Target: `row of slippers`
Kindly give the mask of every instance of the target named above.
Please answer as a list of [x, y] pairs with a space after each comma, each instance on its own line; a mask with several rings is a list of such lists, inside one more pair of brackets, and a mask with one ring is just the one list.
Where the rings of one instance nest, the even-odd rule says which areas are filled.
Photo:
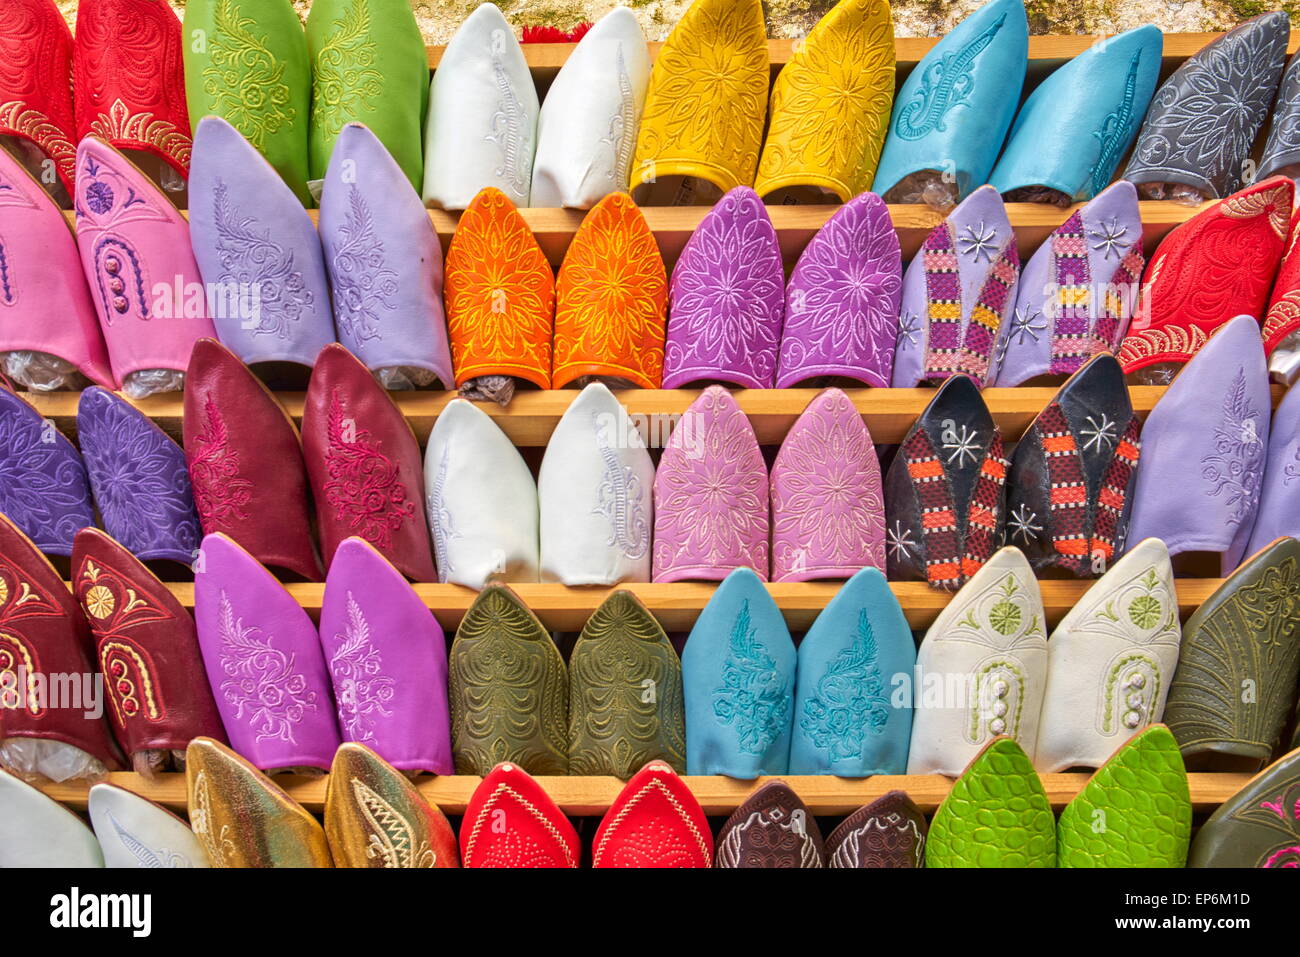
[[1014, 386], [1042, 376], [1068, 376], [1099, 351], [1116, 351], [1126, 373], [1163, 384], [1231, 318], [1247, 314], [1260, 324], [1273, 373], [1287, 382], [1296, 374], [1300, 256], [1285, 256], [1293, 241], [1294, 184], [1281, 176], [1264, 180], [1228, 197], [1172, 231], [1145, 265], [1137, 192], [1129, 182], [1116, 183], [1066, 219], [1021, 270], [1015, 233], [996, 189], [979, 188], [930, 233], [906, 271], [887, 206], [871, 192], [842, 205], [806, 246], [786, 283], [780, 240], [757, 193], [741, 186], [723, 196], [692, 233], [669, 279], [653, 233], [627, 193], [613, 192], [589, 211], [555, 273], [522, 216], [503, 193], [491, 187], [474, 196], [453, 235], [445, 262], [433, 224], [395, 162], [368, 128], [351, 124], [340, 133], [324, 190], [319, 228], [253, 147], [226, 121], [208, 117], [198, 126], [189, 221], [119, 151], [91, 136], [78, 149], [76, 237], [69, 234], [63, 214], [14, 158], [0, 152], [0, 227], [23, 239], [6, 243], [0, 311], [0, 352], [13, 379], [32, 388], [74, 387], [88, 380], [138, 396], [182, 388], [185, 364], [196, 339], [215, 336], [249, 364], [286, 363], [307, 367], [336, 336], [391, 388], [457, 387], [469, 398], [508, 402], [518, 384], [559, 389], [594, 376], [625, 386], [672, 388], [713, 381], [744, 388], [782, 388], [836, 378], [874, 386], [911, 387], [965, 373], [978, 385]]
[[586, 858], [580, 833], [538, 782], [516, 765], [502, 763], [488, 772], [469, 799], [457, 836], [441, 809], [425, 800], [410, 781], [363, 745], [345, 744], [333, 756], [323, 824], [249, 763], [211, 739], [196, 739], [187, 750], [189, 823], [126, 789], [98, 783], [89, 792], [89, 815], [95, 831], [37, 790], [1, 771], [0, 866], [156, 868], [210, 867], [497, 868], [577, 868], [585, 859], [595, 868], [718, 868], [1295, 867], [1300, 853], [1300, 749], [1266, 768], [1217, 809], [1192, 840], [1192, 805], [1186, 772], [1174, 739], [1162, 725], [1153, 725], [1131, 738], [1095, 773], [1056, 819], [1040, 780], [1022, 750], [1008, 737], [995, 738], [971, 761], [929, 822], [905, 792], [892, 791], [848, 816], [823, 840], [818, 822], [791, 787], [778, 779], [755, 790], [724, 823], [716, 836], [691, 789], [664, 762], [650, 761], [624, 785], [593, 833]]
[[102, 387], [82, 392], [77, 423], [80, 450], [17, 393], [0, 391], [0, 509], [44, 551], [68, 556], [76, 532], [95, 523], [96, 506], [107, 531], [139, 559], [193, 562], [203, 534], [225, 533], [265, 564], [301, 578], [320, 581], [323, 572], [312, 532], [312, 501], [326, 568], [345, 537], [362, 536], [410, 579], [482, 587], [488, 580], [606, 586], [624, 581], [718, 580], [739, 566], [779, 582], [848, 577], [866, 565], [949, 590], [959, 587], [1003, 543], [1021, 547], [1035, 568], [1093, 578], [1135, 541], [1159, 537], [1173, 554], [1219, 551], [1224, 572], [1279, 536], [1300, 534], [1295, 481], [1300, 461], [1300, 392], [1290, 389], [1272, 417], [1268, 376], [1255, 320], [1241, 316], [1220, 329], [1184, 369], [1142, 425], [1132, 408], [1119, 364], [1108, 353], [1093, 357], [1072, 376], [1030, 426], [1011, 455], [975, 384], [963, 374], [946, 379], [884, 470], [864, 420], [845, 393], [834, 388], [817, 393], [787, 435], [770, 468], [744, 413], [723, 387], [706, 388], [675, 424], [656, 467], [643, 435], [614, 394], [598, 382], [577, 393], [549, 440], [537, 477], [505, 434], [476, 404], [457, 399], [437, 417], [424, 454], [403, 415], [361, 362], [336, 343], [322, 350], [307, 390], [302, 439], [283, 406], [239, 359], [214, 340], [200, 340], [188, 364], [183, 449], [142, 413]]
[[1158, 196], [1223, 197], [1249, 179], [1249, 152], [1273, 105], [1273, 122], [1260, 166], [1263, 175], [1290, 168], [1300, 156], [1294, 120], [1300, 105], [1300, 71], [1295, 58], [1285, 70], [1289, 19], [1277, 11], [1240, 25], [1189, 59], [1156, 91], [1163, 45], [1160, 31], [1149, 25], [1100, 42], [1053, 73], [1020, 105], [1028, 62], [1028, 24], [1022, 0], [992, 0], [971, 14], [921, 60], [895, 93], [895, 51], [890, 9], [885, 0], [842, 0], [805, 37], [771, 86], [765, 22], [759, 0], [696, 0], [651, 63], [637, 20], [627, 8], [615, 9], [585, 35], [553, 81], [542, 105], [511, 26], [492, 3], [474, 9], [443, 52], [430, 86], [424, 43], [406, 0], [324, 0], [314, 3], [304, 31], [289, 0], [199, 0], [187, 5], [184, 27], [164, 2], [83, 0], [74, 41], [52, 0], [13, 0], [0, 24], [0, 55], [12, 81], [12, 111], [3, 128], [55, 163], [69, 193], [73, 186], [72, 143], [92, 131], [162, 160], [183, 177], [189, 165], [191, 123], [213, 114], [229, 120], [262, 151], [301, 202], [324, 177], [337, 136], [350, 122], [370, 125], [428, 204], [462, 210], [483, 186], [499, 187], [516, 205], [589, 207], [610, 191], [635, 188], [652, 203], [710, 201], [731, 188], [752, 185], [775, 202], [845, 200], [870, 188], [914, 201], [933, 191], [949, 203], [986, 180], [1013, 197], [1067, 204], [1099, 193], [1137, 139], [1124, 176]]
[[[1179, 629], [1179, 600], [1167, 549], [1155, 538], [1141, 542], [1094, 584], [1049, 637], [1040, 588], [1026, 557], [1012, 546], [995, 553], [941, 612], [917, 648], [901, 606], [878, 569], [862, 569], [841, 588], [796, 648], [781, 611], [754, 572], [738, 568], [715, 589], [679, 654], [654, 618], [630, 592], [616, 591], [592, 614], [566, 660], [542, 623], [506, 585], [488, 585], [469, 608], [451, 645], [425, 603], [395, 568], [361, 538], [342, 542], [325, 584], [319, 626], [265, 567], [224, 534], [205, 537], [196, 564], [193, 619], [172, 592], [116, 542], [95, 528], [78, 532], [72, 556], [72, 591], [35, 546], [7, 521], [0, 520], [0, 669], [7, 709], [0, 715], [0, 757], [8, 766], [58, 779], [121, 766], [123, 753], [142, 772], [162, 767], [195, 736], [220, 737], [260, 768], [325, 767], [341, 741], [364, 741], [402, 770], [482, 774], [504, 759], [535, 773], [627, 775], [655, 757], [692, 773], [751, 778], [764, 774], [957, 773], [989, 738], [1009, 734], [1046, 770], [1100, 765], [1120, 736], [1163, 718], [1196, 766], [1262, 766], [1277, 751], [1295, 707], [1300, 659], [1300, 543], [1281, 537], [1244, 562]], [[107, 718], [50, 700], [68, 675], [102, 681]]]

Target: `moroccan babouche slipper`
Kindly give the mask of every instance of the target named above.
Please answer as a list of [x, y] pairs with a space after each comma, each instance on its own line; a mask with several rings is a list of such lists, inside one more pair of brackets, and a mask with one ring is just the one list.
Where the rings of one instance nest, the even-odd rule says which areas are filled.
[[469, 401], [455, 398], [439, 414], [430, 435], [424, 463], [425, 499], [435, 552], [439, 581], [480, 589], [489, 581], [534, 582], [539, 579], [538, 501], [536, 481], [514, 444], [491, 418]]
[[226, 741], [222, 721], [206, 678], [193, 618], [162, 582], [125, 548], [97, 528], [86, 528], [78, 532], [72, 555], [72, 586], [93, 635], [99, 669], [104, 676], [108, 715], [117, 739], [135, 769], [146, 774], [172, 767], [194, 737], [204, 736]]
[[827, 866], [833, 868], [923, 868], [927, 826], [925, 816], [905, 792], [895, 790], [889, 792], [845, 818], [832, 832], [825, 842]]
[[88, 813], [104, 858], [104, 866], [109, 868], [156, 869], [207, 868], [211, 866], [206, 852], [186, 821], [169, 810], [126, 789], [107, 783], [97, 783], [91, 787], [88, 797]]
[[[1300, 211], [1291, 218], [1289, 236], [1286, 243], [1286, 251], [1278, 268], [1262, 330], [1271, 375], [1276, 379], [1289, 385], [1294, 383], [1300, 375], [1300, 255], [1295, 250], [1296, 239], [1300, 234]], [[1296, 119], [1300, 123], [1300, 112]]]
[[1056, 821], [1041, 782], [1024, 751], [1009, 737], [997, 737], [988, 742], [960, 775], [932, 819], [925, 847], [926, 868], [1054, 868], [1057, 861]]
[[523, 768], [503, 762], [487, 772], [466, 806], [459, 833], [462, 865], [468, 868], [578, 868], [582, 843], [572, 824], [541, 786]]
[[330, 676], [316, 628], [306, 612], [265, 567], [234, 542], [220, 533], [205, 537], [196, 570], [194, 592], [194, 614], [205, 670], [232, 748], [261, 770], [312, 768], [327, 770], [341, 740], [331, 687]]
[[717, 588], [698, 617], [681, 654], [686, 714], [687, 772], [692, 775], [723, 775], [746, 780], [769, 774], [787, 774], [793, 721], [796, 651], [783, 616], [759, 578], [748, 568], [734, 570]]
[[6, 810], [0, 817], [0, 868], [101, 868], [105, 866], [103, 851], [95, 835], [77, 815], [30, 784], [0, 768], [0, 803]]
[[637, 597], [627, 590], [616, 590], [601, 604], [586, 623], [569, 657], [569, 773], [573, 775], [613, 775], [627, 780], [650, 761], [659, 761], [682, 773], [686, 770], [685, 727], [681, 667], [677, 653], [660, 625]]
[[0, 11], [0, 134], [12, 143], [24, 166], [35, 174], [51, 162], [58, 181], [47, 183], [47, 188], [62, 200], [73, 195], [75, 182], [76, 128], [72, 85], [73, 35], [62, 13], [52, 0], [11, 0]]
[[1192, 822], [1192, 806], [1186, 770], [1176, 741], [1165, 726], [1156, 724], [1133, 736], [1094, 774], [1076, 797], [1063, 810], [1057, 825], [1057, 867], [1147, 868], [1183, 868], [1187, 858]]
[[778, 780], [764, 784], [733, 812], [719, 832], [716, 843], [715, 868], [821, 868], [825, 866], [825, 854], [822, 837], [817, 822], [799, 797], [785, 782]]
[[1042, 773], [1063, 771], [1075, 767], [1100, 767], [1125, 738], [1150, 723], [1161, 720], [1178, 659], [1181, 635], [1175, 582], [1167, 548], [1159, 539], [1148, 538], [1135, 545], [1089, 588], [1057, 626], [1049, 638], [1047, 675], [1034, 762]]
[[270, 164], [301, 204], [309, 203], [308, 135], [312, 94], [311, 66], [305, 32], [290, 0], [190, 0], [185, 4], [183, 30], [186, 37], [202, 36], [203, 42], [186, 43], [183, 48], [187, 104], [196, 131], [206, 117], [219, 117], [234, 127]]
[[455, 868], [460, 865], [456, 835], [440, 809], [426, 801], [407, 777], [395, 769], [364, 744], [349, 742], [341, 745], [332, 763], [325, 801], [324, 826], [333, 859], [336, 867], [408, 869], [425, 868]]
[[975, 383], [963, 374], [946, 380], [904, 439], [884, 479], [888, 575], [891, 580], [925, 580], [938, 589], [956, 590], [990, 558], [1000, 539], [1005, 516], [1004, 491], [1007, 468], [1002, 437]]
[[1255, 176], [1261, 179], [1281, 174], [1294, 178], [1297, 172], [1296, 165], [1300, 159], [1300, 75], [1300, 57], [1292, 54], [1284, 72], [1268, 127], [1268, 134]]
[[1269, 443], [1260, 486], [1258, 510], [1244, 554], [1253, 554], [1282, 536], [1300, 537], [1300, 487], [1296, 481], [1300, 476], [1300, 390], [1288, 389], [1275, 410], [1269, 432]]
[[480, 592], [460, 623], [450, 650], [449, 691], [452, 743], [457, 773], [485, 775], [500, 762], [513, 762], [527, 773], [564, 776], [568, 770], [569, 725], [568, 716], [569, 681], [565, 661], [542, 623], [507, 586], [491, 583]]
[[654, 525], [653, 580], [660, 583], [687, 580], [721, 580], [737, 567], [749, 567], [765, 580], [768, 576], [770, 544], [767, 468], [752, 427], [728, 390], [720, 386], [709, 386], [690, 405], [675, 426], [665, 447], [654, 477]]
[[1235, 795], [1221, 805], [1199, 830], [1192, 845], [1188, 866], [1198, 868], [1244, 867], [1267, 868], [1296, 867], [1300, 862], [1300, 750], [1293, 750], [1256, 775]]
[[210, 739], [198, 738], [187, 748], [186, 771], [190, 825], [214, 868], [325, 868], [334, 867], [325, 831], [313, 816], [242, 756]]
[[598, 827], [592, 843], [592, 868], [707, 868], [712, 866], [714, 846], [709, 822], [694, 795], [672, 768], [662, 761], [651, 761], [631, 778], [606, 812]]
[[1287, 537], [1274, 542], [1244, 561], [1185, 623], [1179, 661], [1166, 704], [1165, 721], [1177, 739], [1190, 769], [1257, 771], [1268, 763], [1281, 743], [1283, 731], [1294, 710], [1300, 662], [1300, 619], [1295, 611], [1300, 600], [1300, 541]]
[[[1044, 611], [1038, 583], [1024, 555], [1012, 546], [999, 550], [956, 594], [928, 630], [917, 652], [916, 667], [922, 685], [912, 690], [915, 715], [911, 732], [907, 774], [940, 773], [955, 777], [993, 738], [1007, 736], [1028, 754], [1034, 754], [1048, 665], [1048, 647]], [[951, 683], [941, 679], [953, 675], [966, 676], [962, 701], [943, 701]]]

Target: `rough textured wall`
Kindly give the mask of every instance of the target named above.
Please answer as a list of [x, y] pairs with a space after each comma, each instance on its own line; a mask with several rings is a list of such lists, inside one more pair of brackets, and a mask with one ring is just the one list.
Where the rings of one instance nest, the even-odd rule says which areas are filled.
[[[1150, 22], [1169, 32], [1192, 32], [1220, 30], [1247, 17], [1274, 9], [1286, 9], [1294, 15], [1300, 13], [1300, 0], [1272, 3], [1261, 0], [1026, 0], [1032, 33], [1116, 32]], [[617, 5], [611, 0], [503, 0], [498, 4], [515, 25], [547, 25], [568, 29], [586, 20], [593, 20]], [[982, 0], [899, 0], [893, 4], [896, 33], [901, 36], [940, 36], [981, 4]], [[805, 34], [834, 0], [764, 0], [771, 36], [796, 37]], [[445, 43], [463, 19], [481, 0], [410, 0], [429, 43]], [[639, 16], [648, 39], [663, 39], [691, 0], [626, 0]], [[74, 19], [78, 0], [57, 0], [71, 23]], [[311, 0], [295, 0], [295, 5], [305, 17]], [[177, 11], [183, 10], [184, 0], [171, 0]]]

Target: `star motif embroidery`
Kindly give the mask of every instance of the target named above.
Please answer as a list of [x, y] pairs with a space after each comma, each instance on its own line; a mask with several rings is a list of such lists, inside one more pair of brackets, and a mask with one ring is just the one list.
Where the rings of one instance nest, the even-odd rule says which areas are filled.
[[1095, 447], [1098, 451], [1102, 451], [1103, 445], [1107, 449], [1112, 448], [1116, 440], [1116, 432], [1115, 423], [1103, 413], [1099, 418], [1089, 415], [1087, 419], [1087, 426], [1080, 429], [1080, 435], [1086, 439], [1084, 446], [1085, 450]]
[[[1023, 344], [1028, 339], [1032, 339], [1036, 344], [1039, 340], [1039, 333], [1046, 331], [1046, 322], [1041, 312], [1028, 306], [1017, 306], [1012, 316], [1010, 326], [1005, 335], [1000, 338], [998, 364], [1002, 363], [1011, 345]], [[1043, 320], [1036, 324], [1035, 320]]]
[[1089, 232], [1089, 237], [1093, 240], [1092, 249], [1098, 251], [1104, 250], [1103, 259], [1109, 259], [1113, 254], [1117, 259], [1122, 256], [1123, 249], [1130, 245], [1127, 241], [1127, 227], [1119, 224], [1117, 219], [1113, 217], [1109, 220], [1099, 224], [1096, 229]]
[[1042, 526], [1036, 523], [1037, 518], [1036, 513], [1028, 508], [1025, 504], [1021, 502], [1008, 518], [1008, 526], [1011, 532], [1011, 539], [1021, 538], [1022, 542], [1027, 544], [1042, 531]]
[[904, 311], [900, 316], [898, 337], [896, 343], [896, 350], [902, 349], [905, 340], [909, 345], [917, 345], [920, 330], [920, 321], [918, 316], [910, 311]]
[[955, 460], [958, 468], [962, 468], [968, 455], [973, 463], [978, 460], [978, 434], [963, 423], [959, 431], [949, 430], [944, 433], [944, 441], [942, 446], [943, 450], [951, 450], [946, 462], [952, 464]]
[[996, 231], [981, 221], [976, 225], [968, 225], [963, 228], [963, 232], [958, 239], [962, 253], [973, 257], [977, 262], [982, 260], [989, 263], [995, 250]]
[[902, 528], [901, 521], [896, 520], [893, 525], [887, 532], [887, 547], [892, 557], [898, 559], [911, 555], [915, 542], [911, 536], [911, 530]]

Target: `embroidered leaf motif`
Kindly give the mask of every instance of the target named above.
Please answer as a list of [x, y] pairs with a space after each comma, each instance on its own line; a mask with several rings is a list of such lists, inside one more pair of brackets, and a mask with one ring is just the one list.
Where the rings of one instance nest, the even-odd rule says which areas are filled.
[[484, 138], [496, 144], [501, 154], [501, 163], [494, 174], [506, 183], [520, 200], [527, 198], [530, 184], [532, 151], [531, 144], [532, 134], [531, 125], [526, 126], [525, 113], [505, 65], [507, 37], [504, 30], [492, 30], [490, 41], [493, 76], [498, 95], [497, 108], [490, 121], [490, 131]]
[[723, 668], [723, 685], [715, 691], [714, 714], [722, 723], [733, 726], [739, 737], [739, 748], [746, 753], [761, 754], [778, 738], [786, 722], [790, 705], [790, 697], [786, 683], [779, 674], [775, 662], [751, 625], [749, 602], [745, 599], [730, 635], [730, 654]]
[[231, 528], [248, 517], [244, 509], [251, 503], [254, 484], [241, 476], [240, 454], [230, 447], [228, 429], [212, 393], [205, 396], [204, 409], [205, 428], [195, 438], [189, 467], [196, 507], [207, 532]]
[[285, 64], [277, 61], [267, 46], [267, 38], [253, 32], [256, 20], [239, 16], [232, 0], [219, 0], [214, 12], [214, 32], [209, 42], [209, 65], [203, 72], [203, 91], [212, 101], [211, 110], [235, 126], [258, 151], [264, 151], [269, 138], [295, 121], [297, 112], [290, 104], [292, 97], [288, 85], [284, 82]]
[[376, 68], [376, 44], [370, 33], [369, 4], [363, 0], [356, 0], [334, 24], [329, 39], [321, 48], [313, 65], [313, 87], [312, 126], [323, 131], [328, 138], [336, 137], [346, 122], [374, 111], [374, 105], [384, 92], [383, 76]]
[[619, 547], [628, 560], [638, 560], [648, 552], [650, 541], [650, 525], [646, 512], [644, 491], [639, 477], [632, 466], [623, 466], [611, 444], [601, 412], [592, 412], [596, 440], [604, 467], [601, 483], [597, 489], [597, 505], [592, 511], [603, 516], [610, 522], [610, 535], [605, 544]]
[[399, 292], [398, 274], [388, 266], [386, 250], [376, 231], [372, 211], [356, 185], [351, 184], [349, 194], [349, 206], [345, 222], [339, 229], [338, 242], [333, 253], [331, 276], [333, 287], [336, 320], [342, 333], [359, 342], [383, 338], [382, 318], [396, 308], [392, 298]]
[[887, 698], [877, 662], [877, 645], [867, 611], [864, 607], [860, 610], [855, 642], [832, 661], [818, 681], [815, 695], [805, 702], [799, 725], [817, 747], [828, 750], [832, 762], [862, 755], [867, 735], [882, 735], [889, 715]]
[[382, 860], [384, 868], [431, 868], [436, 866], [436, 855], [426, 841], [420, 840], [413, 825], [393, 806], [355, 776], [350, 780], [355, 801], [370, 829], [366, 852], [369, 858]]
[[973, 71], [978, 57], [993, 41], [1005, 22], [1004, 14], [959, 50], [944, 55], [940, 60], [925, 67], [920, 85], [900, 111], [895, 126], [896, 135], [906, 140], [918, 140], [932, 132], [946, 130], [945, 120], [948, 113], [956, 107], [965, 105], [974, 91]]
[[137, 861], [141, 868], [191, 868], [189, 860], [181, 854], [170, 852], [165, 848], [160, 848], [156, 851], [151, 848], [142, 840], [125, 828], [115, 815], [109, 812], [109, 819], [120, 841]]
[[397, 464], [370, 443], [370, 432], [353, 426], [345, 428], [343, 406], [336, 392], [332, 397], [327, 425], [329, 445], [325, 456], [329, 478], [325, 483], [325, 499], [335, 510], [336, 518], [347, 525], [350, 530], [384, 551], [391, 547], [392, 536], [415, 512], [416, 504], [409, 500]]
[[348, 740], [366, 743], [374, 743], [376, 718], [391, 716], [392, 712], [384, 707], [395, 695], [395, 680], [384, 673], [383, 659], [371, 641], [369, 623], [350, 590], [346, 601], [346, 617], [343, 633], [333, 636], [339, 643], [329, 662], [336, 693], [339, 718]]
[[1239, 368], [1225, 399], [1221, 416], [1214, 428], [1215, 443], [1213, 448], [1201, 461], [1201, 474], [1212, 486], [1210, 495], [1222, 498], [1230, 511], [1229, 522], [1240, 522], [1255, 514], [1263, 472], [1262, 461], [1265, 454], [1265, 443], [1259, 431], [1261, 421], [1266, 421], [1250, 401], [1244, 369]]

